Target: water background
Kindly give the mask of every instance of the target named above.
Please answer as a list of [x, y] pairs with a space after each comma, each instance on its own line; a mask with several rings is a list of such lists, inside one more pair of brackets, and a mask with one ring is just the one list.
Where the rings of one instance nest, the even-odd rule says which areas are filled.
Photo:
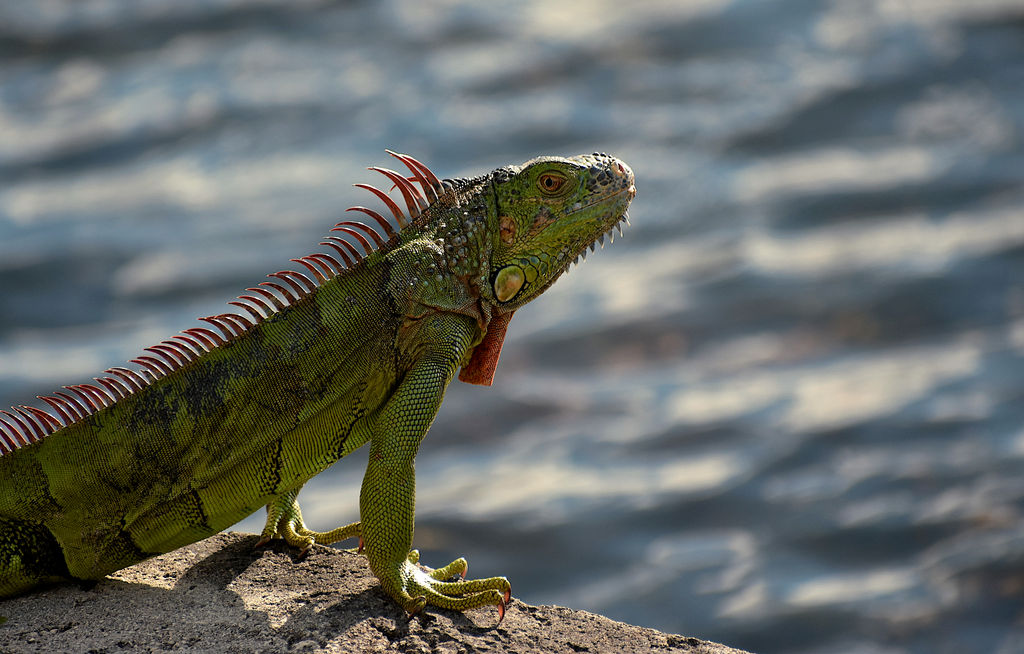
[[[373, 200], [350, 183], [376, 181], [365, 165], [390, 165], [383, 148], [409, 152], [446, 177], [474, 174], [539, 155], [608, 151], [630, 162], [638, 179], [631, 228], [515, 316], [493, 388], [454, 384], [419, 457], [417, 544], [430, 564], [465, 555], [475, 575], [506, 574], [521, 600], [593, 610], [623, 620], [769, 653], [1024, 653], [1024, 5], [1018, 0], [575, 2], [329, 2], [278, 0], [9, 0], [0, 5], [0, 405], [25, 402], [62, 384], [79, 383], [214, 312], [242, 289], [311, 250], [346, 207]], [[320, 476], [304, 490], [304, 512], [313, 527], [328, 528], [355, 519], [365, 449]]]

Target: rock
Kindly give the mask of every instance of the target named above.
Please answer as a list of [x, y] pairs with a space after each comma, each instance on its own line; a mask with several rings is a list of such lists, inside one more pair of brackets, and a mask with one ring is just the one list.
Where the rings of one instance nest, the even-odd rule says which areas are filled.
[[279, 541], [255, 551], [256, 536], [228, 532], [122, 570], [87, 589], [71, 584], [0, 602], [0, 614], [8, 619], [0, 627], [0, 652], [124, 652], [128, 651], [281, 652], [479, 653], [682, 652], [696, 654], [727, 654], [740, 652], [721, 645], [616, 622], [599, 615], [553, 606], [532, 606], [513, 600], [501, 625], [496, 627], [497, 610], [489, 607], [464, 614], [430, 608], [411, 619], [383, 594], [361, 556], [319, 545], [302, 561]]

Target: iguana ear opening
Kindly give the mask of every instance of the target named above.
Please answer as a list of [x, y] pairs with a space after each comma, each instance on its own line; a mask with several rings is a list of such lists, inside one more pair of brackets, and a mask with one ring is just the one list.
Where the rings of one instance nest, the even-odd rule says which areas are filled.
[[487, 332], [483, 339], [474, 349], [469, 362], [463, 366], [459, 374], [459, 380], [466, 383], [489, 386], [492, 384], [507, 328], [515, 311], [502, 315], [492, 317], [489, 323]]

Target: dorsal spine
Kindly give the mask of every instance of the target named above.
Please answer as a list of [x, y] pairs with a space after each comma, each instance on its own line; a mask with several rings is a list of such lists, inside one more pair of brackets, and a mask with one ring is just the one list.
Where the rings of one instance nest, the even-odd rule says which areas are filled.
[[335, 254], [317, 253], [290, 260], [308, 271], [283, 270], [268, 274], [272, 281], [264, 281], [228, 303], [241, 309], [243, 313], [226, 313], [198, 318], [215, 328], [194, 327], [144, 350], [148, 353], [129, 360], [141, 369], [114, 367], [103, 371], [108, 376], [93, 378], [97, 384], [82, 384], [62, 387], [70, 393], [58, 391], [50, 396], [38, 396], [53, 412], [22, 404], [0, 412], [0, 456], [36, 442], [146, 388], [150, 384], [186, 366], [207, 353], [240, 337], [265, 319], [314, 294], [319, 287], [335, 277], [351, 273], [372, 252], [389, 248], [398, 243], [403, 230], [417, 224], [424, 211], [446, 193], [454, 192], [451, 185], [446, 185], [424, 165], [411, 156], [386, 150], [410, 171], [409, 177], [387, 168], [369, 167], [385, 176], [400, 192], [406, 207], [405, 212], [388, 193], [368, 184], [354, 184], [372, 193], [386, 205], [398, 226], [397, 230], [378, 211], [358, 205], [347, 209], [367, 215], [383, 230], [384, 236], [372, 225], [356, 220], [339, 221], [331, 230], [353, 239], [361, 250], [347, 238], [330, 235], [318, 244], [332, 249]]

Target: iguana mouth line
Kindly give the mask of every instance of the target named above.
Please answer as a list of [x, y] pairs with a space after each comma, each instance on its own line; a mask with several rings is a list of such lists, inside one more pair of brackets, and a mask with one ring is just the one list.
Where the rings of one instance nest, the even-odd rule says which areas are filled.
[[608, 228], [590, 240], [584, 243], [578, 250], [573, 260], [568, 262], [563, 269], [563, 273], [579, 262], [580, 258], [585, 261], [588, 251], [592, 252], [596, 250], [597, 246], [604, 247], [604, 240], [607, 236], [614, 243], [614, 232], [617, 230], [621, 238], [623, 234], [622, 223], [629, 225], [628, 212], [628, 208], [612, 222], [609, 224]]
[[626, 193], [631, 193], [631, 198], [636, 195], [635, 186], [631, 184], [628, 188], [625, 188], [605, 197], [585, 205], [575, 206], [570, 210], [566, 212], [565, 216], [568, 216], [593, 206], [601, 204], [614, 199]]

